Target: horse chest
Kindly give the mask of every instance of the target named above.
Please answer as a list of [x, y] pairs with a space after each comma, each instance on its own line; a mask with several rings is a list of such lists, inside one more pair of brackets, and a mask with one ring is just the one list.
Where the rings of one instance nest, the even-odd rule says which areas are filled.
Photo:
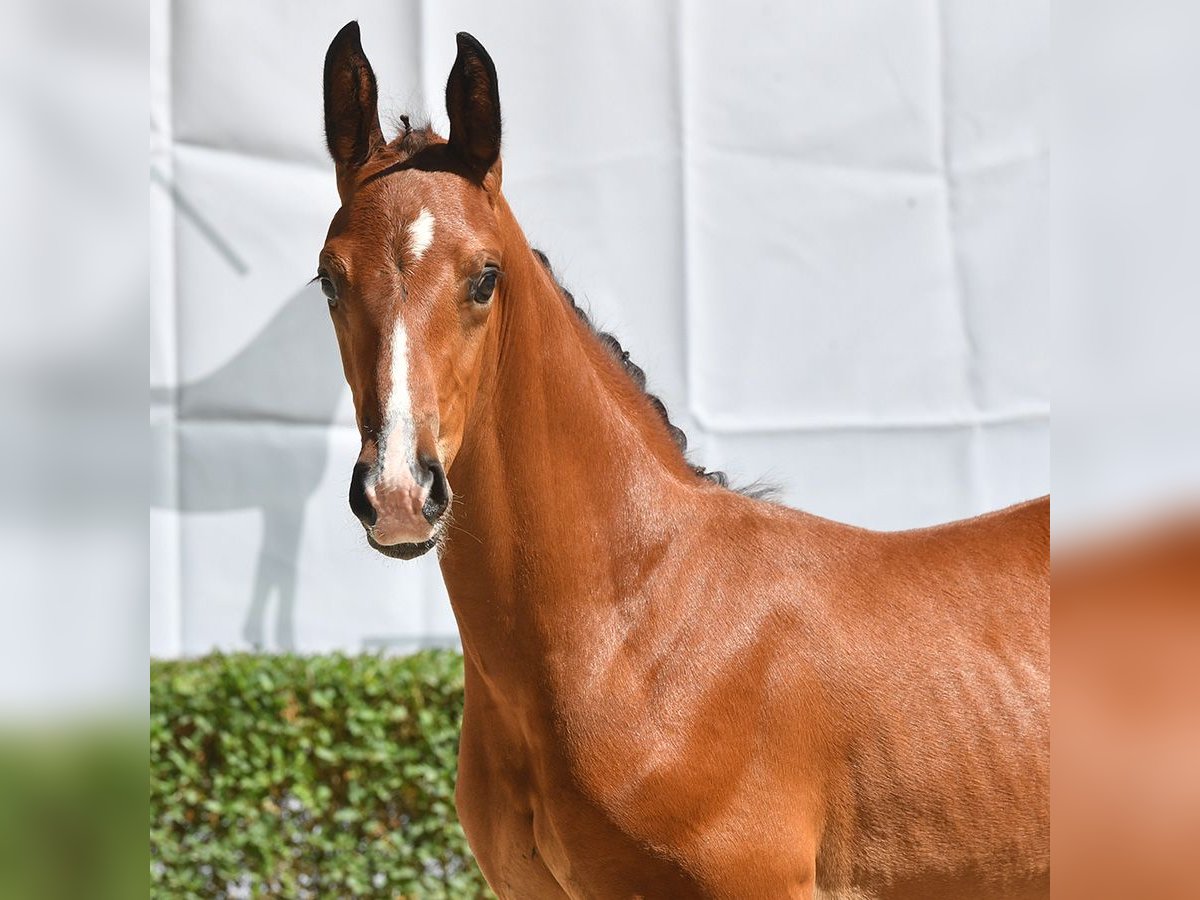
[[[498, 722], [494, 728], [465, 718], [459, 766], [458, 811], [483, 872], [501, 897], [627, 898], [637, 896], [693, 896], [703, 892], [699, 883], [678, 865], [654, 853], [615, 822], [599, 802], [584, 791], [561, 759], [556, 759], [537, 740], [529, 741]], [[486, 731], [487, 743], [479, 739]]]

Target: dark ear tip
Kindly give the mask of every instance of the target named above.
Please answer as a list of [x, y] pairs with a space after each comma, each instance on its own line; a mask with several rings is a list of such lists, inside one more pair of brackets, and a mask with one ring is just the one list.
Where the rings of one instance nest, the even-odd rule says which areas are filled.
[[355, 20], [351, 20], [342, 27], [331, 42], [331, 46], [336, 46], [348, 42], [354, 44], [361, 45], [361, 37], [359, 23]]
[[458, 32], [456, 36], [457, 47], [460, 54], [464, 52], [472, 53], [485, 59], [491, 60], [486, 50], [483, 46], [474, 36], [467, 32]]
[[358, 22], [352, 20], [342, 27], [332, 40], [327, 50], [325, 58], [325, 75], [328, 80], [331, 72], [343, 66], [346, 57], [362, 53], [359, 27]]

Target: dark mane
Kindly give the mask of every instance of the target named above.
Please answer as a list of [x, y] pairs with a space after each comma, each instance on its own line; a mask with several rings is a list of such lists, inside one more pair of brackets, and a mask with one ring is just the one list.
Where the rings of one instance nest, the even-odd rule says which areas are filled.
[[[615, 336], [596, 327], [588, 315], [577, 303], [572, 293], [562, 285], [555, 275], [547, 257], [540, 249], [530, 248], [541, 263], [574, 313], [591, 331], [599, 341], [621, 365], [625, 372], [646, 397], [652, 407], [656, 410], [681, 453], [686, 457], [688, 442], [684, 431], [670, 421], [669, 414], [661, 399], [647, 390], [645, 371], [631, 360], [630, 356]], [[706, 469], [689, 461], [689, 466], [698, 477], [724, 488], [729, 488], [728, 478], [724, 472]], [[772, 488], [756, 483], [738, 492], [757, 498], [762, 498], [772, 493]]]

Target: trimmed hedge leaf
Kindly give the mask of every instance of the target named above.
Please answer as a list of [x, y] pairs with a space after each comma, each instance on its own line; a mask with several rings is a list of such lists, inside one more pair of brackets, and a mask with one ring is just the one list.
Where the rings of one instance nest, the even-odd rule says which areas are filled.
[[428, 651], [408, 657], [211, 655], [202, 659], [151, 663], [151, 897], [296, 897], [491, 898], [454, 813], [454, 782], [463, 697], [462, 656], [448, 651]]

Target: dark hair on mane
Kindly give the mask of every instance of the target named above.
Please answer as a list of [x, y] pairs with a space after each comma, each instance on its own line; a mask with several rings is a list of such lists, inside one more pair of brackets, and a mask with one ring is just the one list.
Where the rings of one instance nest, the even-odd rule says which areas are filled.
[[396, 123], [398, 134], [388, 145], [406, 157], [414, 156], [433, 142], [437, 136], [429, 123], [424, 123], [413, 125], [408, 114], [400, 114]]
[[[631, 360], [630, 355], [613, 334], [600, 330], [591, 320], [588, 314], [577, 303], [573, 295], [557, 278], [545, 253], [539, 249], [531, 247], [533, 253], [541, 263], [570, 307], [583, 324], [588, 328], [615, 359], [657, 412], [670, 435], [681, 452], [686, 456], [688, 442], [684, 431], [671, 422], [666, 407], [659, 397], [649, 392], [646, 386], [647, 379], [644, 370]], [[724, 488], [730, 487], [725, 472], [709, 470], [689, 462], [689, 466], [697, 476]], [[757, 484], [739, 492], [761, 498], [772, 492], [770, 488]]]

